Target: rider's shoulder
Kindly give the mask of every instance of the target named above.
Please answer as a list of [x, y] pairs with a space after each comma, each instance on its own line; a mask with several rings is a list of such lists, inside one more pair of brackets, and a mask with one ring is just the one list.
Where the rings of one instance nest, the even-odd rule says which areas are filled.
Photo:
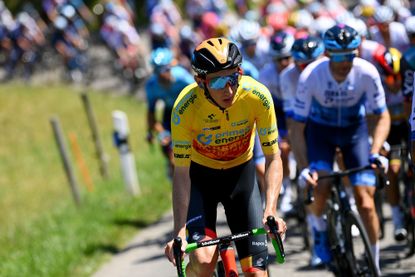
[[355, 59], [354, 57], [353, 65], [354, 69], [358, 71], [362, 74], [371, 75], [376, 74], [374, 75], [378, 75], [378, 71], [376, 67], [370, 62], [362, 58], [358, 57], [356, 57]]

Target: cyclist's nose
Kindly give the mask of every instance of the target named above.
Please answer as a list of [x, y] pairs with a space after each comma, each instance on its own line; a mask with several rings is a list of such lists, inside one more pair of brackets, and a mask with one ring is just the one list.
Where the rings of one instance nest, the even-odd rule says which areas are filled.
[[227, 82], [225, 89], [225, 94], [227, 94], [232, 95], [234, 92], [232, 85], [231, 86], [230, 82]]

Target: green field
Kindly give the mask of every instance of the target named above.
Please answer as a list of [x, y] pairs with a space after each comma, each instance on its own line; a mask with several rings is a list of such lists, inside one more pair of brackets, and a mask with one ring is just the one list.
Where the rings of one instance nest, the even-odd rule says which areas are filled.
[[[94, 147], [86, 116], [81, 101], [79, 91], [62, 85], [38, 86], [26, 86], [22, 84], [11, 83], [0, 86], [0, 226], [0, 276], [86, 276], [95, 271], [100, 264], [125, 245], [129, 238], [141, 228], [158, 219], [171, 206], [170, 185], [166, 178], [164, 161], [158, 147], [149, 147], [145, 141], [145, 105], [130, 97], [90, 92], [89, 97], [93, 107], [104, 148], [109, 158], [110, 177], [105, 181], [100, 175]], [[82, 202], [81, 207], [77, 208], [72, 198], [49, 120], [54, 115], [59, 117], [69, 146], [68, 134], [73, 133], [77, 136], [81, 151], [94, 184], [94, 192], [88, 192], [73, 153], [71, 157], [80, 187]], [[118, 152], [112, 144], [112, 121], [111, 114], [112, 110], [121, 110], [127, 113], [131, 129], [130, 144], [135, 155], [142, 195], [134, 198], [126, 192], [121, 174]]]

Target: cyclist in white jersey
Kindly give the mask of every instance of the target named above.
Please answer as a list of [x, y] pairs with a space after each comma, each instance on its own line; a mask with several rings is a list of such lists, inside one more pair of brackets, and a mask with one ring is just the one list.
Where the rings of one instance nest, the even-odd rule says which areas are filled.
[[280, 31], [273, 35], [270, 40], [270, 49], [269, 54], [272, 60], [266, 64], [260, 71], [259, 76], [259, 81], [263, 83], [270, 90], [273, 100], [278, 123], [279, 136], [279, 143], [283, 165], [283, 187], [280, 210], [283, 213], [287, 213], [291, 211], [293, 207], [291, 201], [292, 196], [289, 177], [290, 175], [289, 163], [288, 165], [290, 148], [288, 142], [286, 123], [286, 117], [283, 110], [283, 105], [280, 77], [281, 72], [291, 63], [291, 50], [294, 40], [294, 36], [284, 31]]
[[[370, 163], [374, 166], [385, 162], [379, 154], [381, 147], [389, 132], [390, 118], [385, 101], [385, 95], [378, 72], [373, 65], [357, 56], [357, 49], [361, 41], [360, 37], [354, 29], [344, 24], [338, 24], [327, 31], [324, 35], [324, 42], [329, 60], [322, 59], [307, 67], [300, 76], [294, 109], [295, 129], [295, 147], [302, 147], [307, 153], [309, 167], [302, 171], [301, 178], [306, 180], [315, 187], [314, 195], [316, 199], [310, 208], [313, 215], [312, 225], [315, 251], [324, 262], [329, 263], [332, 258], [328, 244], [327, 225], [323, 216], [326, 201], [330, 193], [330, 185], [321, 181], [317, 187], [318, 174], [326, 174], [332, 171], [336, 148], [342, 151], [346, 168], [360, 167]], [[379, 270], [379, 223], [374, 204], [374, 197], [376, 177], [373, 171], [364, 171], [350, 176], [358, 209], [367, 230], [376, 264]], [[369, 148], [365, 106], [367, 102], [377, 117], [371, 149]]]
[[[310, 64], [317, 59], [321, 57], [324, 52], [324, 44], [320, 38], [312, 36], [307, 36], [303, 38], [296, 39], [291, 49], [291, 52], [294, 62], [285, 68], [281, 73], [280, 81], [281, 85], [281, 94], [283, 101], [283, 109], [285, 113], [289, 139], [292, 140], [291, 136], [292, 120], [294, 113], [294, 105], [298, 81], [301, 72]], [[293, 148], [298, 167], [301, 171], [306, 166], [306, 162], [304, 160], [305, 153], [297, 153], [296, 149]]]
[[393, 11], [390, 7], [386, 6], [381, 6], [377, 8], [373, 17], [376, 23], [375, 25], [370, 28], [372, 39], [378, 42], [388, 48], [392, 47], [396, 48], [403, 53], [409, 46], [409, 41], [405, 29], [405, 27], [402, 23], [394, 21], [394, 15]]
[[[283, 102], [283, 108], [285, 113], [289, 140], [292, 141], [292, 118], [294, 114], [294, 107], [295, 95], [300, 74], [310, 63], [321, 57], [324, 52], [324, 44], [320, 38], [312, 36], [307, 36], [303, 38], [296, 39], [291, 49], [291, 52], [294, 62], [284, 69], [281, 73], [281, 87]], [[301, 170], [307, 165], [306, 160], [305, 153], [299, 153], [295, 147], [291, 147], [297, 163], [297, 167]], [[317, 256], [315, 252], [311, 251], [310, 267], [318, 267], [322, 265], [321, 259]], [[309, 215], [307, 216], [307, 221], [311, 223]]]

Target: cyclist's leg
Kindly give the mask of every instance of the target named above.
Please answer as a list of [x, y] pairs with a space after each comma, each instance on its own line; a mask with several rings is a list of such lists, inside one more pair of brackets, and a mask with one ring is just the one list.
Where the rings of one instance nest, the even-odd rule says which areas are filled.
[[399, 241], [405, 239], [407, 233], [404, 226], [404, 216], [400, 206], [399, 176], [401, 167], [401, 149], [399, 148], [402, 144], [402, 141], [406, 139], [408, 133], [407, 129], [408, 129], [406, 122], [404, 122], [398, 125], [394, 124], [391, 125], [391, 130], [388, 138], [388, 142], [392, 147], [390, 154], [390, 160], [388, 173], [389, 185], [385, 189], [388, 201], [391, 207], [392, 213], [392, 218], [394, 226], [394, 235], [395, 239]]
[[[236, 233], [262, 227], [262, 220], [263, 212], [259, 189], [255, 179], [255, 162], [251, 161], [228, 171], [228, 174], [225, 179], [227, 183], [234, 184], [234, 188], [222, 202], [224, 206], [228, 223], [232, 233]], [[266, 235], [252, 236], [247, 239], [238, 241], [235, 244], [245, 276], [266, 276], [267, 256], [268, 256]]]
[[[332, 140], [335, 139], [333, 128], [310, 122], [307, 125], [306, 134], [307, 154], [310, 170], [317, 170], [320, 175], [332, 171], [332, 166], [334, 159], [335, 151], [336, 147]], [[325, 211], [326, 202], [330, 195], [330, 187], [328, 182], [321, 182], [314, 190], [314, 201], [310, 206], [310, 221], [312, 226], [313, 238], [313, 244], [314, 251], [321, 260], [326, 263], [331, 262], [331, 253], [329, 247], [327, 228], [327, 224], [323, 217], [324, 209]]]
[[[220, 187], [220, 178], [217, 174], [217, 170], [213, 170], [202, 166], [192, 162], [190, 169], [191, 185], [191, 193], [188, 211], [187, 222], [188, 242], [192, 242], [208, 240], [216, 237], [216, 222], [218, 198], [221, 192]], [[213, 246], [200, 248], [189, 254], [189, 263], [186, 269], [187, 276], [212, 276], [218, 257], [217, 247]]]
[[[376, 265], [379, 269], [379, 245], [378, 241], [379, 235], [379, 221], [375, 206], [374, 199], [376, 179], [375, 173], [369, 170], [350, 175], [350, 180], [353, 186], [357, 207], [361, 216], [367, 231]], [[369, 158], [369, 146], [367, 128], [365, 124], [353, 126], [346, 128], [344, 136], [344, 144], [341, 148], [344, 156], [344, 161], [347, 168], [361, 167], [367, 165]]]

